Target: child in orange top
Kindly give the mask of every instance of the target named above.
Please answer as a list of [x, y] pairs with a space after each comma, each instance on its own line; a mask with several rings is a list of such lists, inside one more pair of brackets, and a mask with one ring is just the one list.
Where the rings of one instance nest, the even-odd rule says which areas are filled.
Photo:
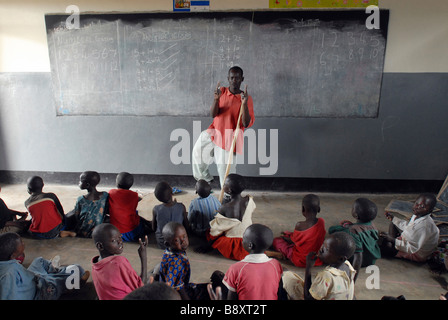
[[65, 216], [63, 208], [57, 196], [53, 193], [44, 193], [43, 191], [44, 183], [42, 178], [38, 176], [32, 176], [27, 181], [27, 187], [30, 197], [25, 202], [25, 206], [32, 217], [29, 231], [34, 238], [41, 239], [51, 239], [59, 236], [64, 237], [70, 236], [72, 237], [76, 236], [76, 233], [64, 230], [65, 228]]
[[[302, 201], [302, 213], [305, 218], [305, 221], [298, 221], [293, 232], [282, 232], [283, 237], [278, 237], [274, 239], [273, 244], [274, 249], [282, 254], [282, 256], [290, 260], [295, 266], [302, 267], [306, 267], [306, 258], [309, 252], [317, 252], [322, 245], [326, 234], [325, 226], [323, 218], [317, 218], [316, 216], [320, 211], [320, 201], [318, 196], [313, 194], [307, 194]], [[315, 263], [317, 267], [323, 263], [318, 258]]]

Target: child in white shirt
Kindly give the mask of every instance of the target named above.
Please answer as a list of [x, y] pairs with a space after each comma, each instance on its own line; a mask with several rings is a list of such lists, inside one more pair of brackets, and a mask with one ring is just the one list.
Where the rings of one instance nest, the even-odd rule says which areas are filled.
[[385, 212], [386, 217], [391, 221], [388, 233], [380, 232], [380, 239], [384, 240], [380, 246], [382, 251], [382, 256], [393, 256], [399, 258], [404, 258], [412, 261], [421, 262], [426, 261], [437, 246], [439, 239], [439, 229], [435, 224], [430, 214], [433, 210], [437, 202], [435, 195], [431, 194], [421, 194], [414, 203], [413, 210], [414, 214], [409, 221], [394, 217], [390, 212]]

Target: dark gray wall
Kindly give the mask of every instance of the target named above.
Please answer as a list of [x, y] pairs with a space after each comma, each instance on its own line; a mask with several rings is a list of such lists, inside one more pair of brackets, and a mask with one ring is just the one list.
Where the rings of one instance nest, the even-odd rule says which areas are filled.
[[[389, 179], [443, 180], [448, 172], [448, 73], [384, 73], [379, 110], [379, 117], [374, 119], [266, 118], [256, 119], [252, 134], [260, 141], [260, 130], [266, 129], [268, 142], [274, 131], [278, 129], [278, 170], [274, 177]], [[191, 149], [193, 142], [193, 121], [201, 121], [201, 128], [206, 129], [212, 118], [92, 116], [56, 116], [50, 73], [0, 73], [0, 171], [13, 171], [81, 172], [87, 169], [108, 173], [127, 171], [137, 174], [191, 175], [190, 164], [173, 165], [170, 160], [170, 150], [179, 143], [169, 139], [174, 129], [184, 129], [190, 133], [190, 140], [182, 141]], [[259, 176], [260, 168], [274, 166], [275, 155], [271, 155], [270, 163], [264, 165], [260, 163], [240, 165], [238, 172], [247, 176]], [[268, 144], [267, 149], [268, 154], [273, 150]], [[254, 95], [255, 115], [257, 99]]]

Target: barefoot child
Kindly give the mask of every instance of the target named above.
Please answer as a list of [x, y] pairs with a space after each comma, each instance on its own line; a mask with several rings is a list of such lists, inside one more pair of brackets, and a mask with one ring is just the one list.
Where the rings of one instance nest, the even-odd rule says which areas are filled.
[[[14, 232], [20, 234], [27, 232], [31, 222], [26, 220], [28, 213], [26, 212], [21, 212], [9, 209], [3, 200], [0, 197], [0, 234], [8, 232]], [[21, 218], [17, 218], [18, 215]], [[0, 189], [1, 192], [1, 186]]]
[[413, 215], [409, 221], [404, 220], [393, 216], [390, 212], [385, 212], [386, 217], [391, 221], [388, 233], [381, 232], [380, 237], [382, 241], [381, 248], [383, 255], [406, 259], [418, 262], [423, 262], [427, 260], [438, 245], [440, 231], [434, 222], [430, 214], [433, 210], [437, 202], [435, 195], [431, 194], [420, 194], [416, 200], [413, 207]]
[[352, 207], [352, 215], [356, 220], [355, 224], [347, 220], [341, 221], [340, 225], [330, 227], [328, 231], [330, 234], [341, 231], [349, 234], [354, 239], [356, 246], [355, 255], [354, 253], [352, 264], [358, 275], [360, 268], [375, 264], [376, 260], [380, 258], [381, 254], [379, 246], [377, 242], [379, 238], [379, 234], [372, 221], [377, 217], [377, 206], [371, 200], [364, 198], [357, 198]]
[[[248, 254], [242, 243], [243, 238], [243, 234], [246, 228], [252, 224], [252, 215], [256, 207], [253, 198], [247, 195], [243, 197], [241, 194], [245, 188], [244, 178], [240, 175], [236, 174], [229, 174], [226, 179], [223, 187], [225, 192], [230, 195], [230, 201], [224, 204], [220, 207], [219, 212], [210, 223], [210, 230], [207, 238], [210, 247], [218, 250], [224, 257], [240, 261]], [[197, 252], [203, 252], [208, 251], [201, 247]]]
[[116, 226], [119, 230], [121, 232], [123, 241], [129, 241], [134, 242], [148, 234], [152, 228], [150, 222], [138, 215], [137, 207], [139, 202], [141, 199], [137, 192], [130, 190], [134, 181], [133, 175], [126, 172], [120, 172], [116, 178], [116, 184], [117, 188], [109, 191], [109, 207], [110, 223]]
[[[326, 233], [324, 219], [316, 217], [320, 210], [320, 200], [318, 196], [313, 194], [307, 194], [302, 201], [302, 214], [305, 218], [305, 221], [300, 221], [296, 223], [295, 228], [293, 232], [282, 232], [283, 236], [275, 238], [273, 242], [273, 248], [292, 262], [295, 266], [302, 267], [306, 267], [306, 257], [310, 251], [318, 251], [324, 241]], [[315, 263], [317, 267], [323, 263], [318, 258]]]
[[159, 248], [164, 249], [166, 243], [163, 237], [162, 231], [165, 224], [172, 221], [180, 223], [184, 225], [185, 229], [189, 230], [189, 225], [187, 216], [187, 212], [185, 207], [183, 203], [178, 203], [172, 196], [172, 187], [166, 182], [162, 181], [156, 185], [154, 193], [156, 198], [162, 203], [154, 207], [153, 210], [152, 229], [155, 231], [156, 239]]
[[[184, 226], [177, 222], [168, 222], [162, 230], [166, 248], [161, 261], [159, 271], [160, 277], [160, 281], [164, 282], [178, 291], [183, 300], [209, 300], [209, 297], [207, 289], [207, 283], [197, 284], [190, 282], [191, 269], [189, 260], [187, 256], [186, 251], [189, 245], [189, 241], [187, 233]], [[211, 278], [215, 280], [217, 272], [221, 274], [220, 281], [224, 276], [220, 271], [215, 271]]]
[[107, 223], [103, 223], [95, 227], [92, 235], [95, 245], [99, 252], [99, 256], [95, 256], [92, 260], [92, 277], [99, 300], [121, 300], [128, 294], [134, 290], [143, 286], [148, 281], [147, 272], [147, 254], [146, 252], [147, 238], [143, 241], [139, 239], [140, 245], [138, 249], [141, 265], [141, 272], [140, 276], [135, 272], [130, 263], [125, 257], [120, 255], [123, 251], [123, 243], [121, 239], [121, 234], [117, 228], [111, 224]]
[[32, 217], [29, 229], [30, 234], [37, 239], [51, 239], [59, 236], [64, 237], [70, 236], [73, 237], [77, 235], [73, 232], [64, 230], [65, 228], [65, 217], [64, 210], [57, 196], [53, 193], [44, 193], [43, 191], [44, 183], [42, 178], [38, 176], [33, 176], [28, 179], [27, 183], [27, 187], [30, 197], [25, 202], [25, 206]]
[[65, 267], [54, 267], [51, 262], [41, 257], [36, 258], [27, 269], [21, 264], [25, 257], [24, 251], [25, 247], [21, 237], [16, 233], [9, 232], [0, 235], [0, 300], [57, 300], [63, 293], [67, 292], [66, 282], [72, 274], [71, 270], [78, 268], [80, 279], [79, 285], [83, 285], [89, 277], [90, 273], [78, 265], [72, 265]]
[[[310, 252], [307, 257], [307, 261], [305, 273], [304, 296], [305, 300], [353, 300], [354, 296], [354, 277], [356, 272], [347, 260], [354, 254], [355, 248], [355, 243], [352, 237], [346, 233], [342, 232], [337, 232], [330, 235], [324, 242], [317, 255], [315, 252]], [[316, 258], [320, 258], [323, 263], [328, 265], [325, 269], [317, 273], [314, 279], [311, 281], [311, 270]]]
[[275, 259], [271, 259], [264, 253], [269, 246], [271, 246], [273, 239], [273, 232], [267, 227], [260, 224], [253, 224], [245, 230], [243, 237], [243, 244], [245, 248], [249, 253], [243, 260], [230, 266], [225, 275], [223, 283], [228, 289], [227, 300], [277, 300], [279, 295], [279, 291], [282, 287], [281, 282], [283, 270], [281, 264]]
[[92, 232], [95, 227], [103, 222], [108, 212], [108, 192], [99, 192], [96, 188], [100, 181], [100, 175], [94, 171], [85, 171], [80, 176], [79, 186], [81, 190], [87, 190], [87, 194], [83, 196], [78, 197], [73, 213], [74, 219], [76, 221], [74, 230], [78, 236], [89, 238], [92, 236]]
[[198, 197], [192, 200], [190, 204], [188, 214], [188, 218], [191, 230], [196, 235], [201, 237], [205, 237], [206, 232], [210, 227], [210, 221], [213, 220], [219, 209], [221, 205], [218, 199], [211, 194], [211, 187], [207, 181], [201, 179], [196, 182], [195, 188]]

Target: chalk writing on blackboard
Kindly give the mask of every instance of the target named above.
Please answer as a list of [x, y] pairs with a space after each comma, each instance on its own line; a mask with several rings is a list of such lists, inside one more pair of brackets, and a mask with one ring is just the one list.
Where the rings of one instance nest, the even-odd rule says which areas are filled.
[[69, 30], [63, 27], [66, 16], [46, 15], [48, 41], [54, 91], [58, 115], [81, 115], [208, 116], [211, 94], [217, 82], [226, 83], [227, 70], [235, 64], [245, 69], [245, 80], [256, 103], [257, 117], [336, 117], [368, 118], [377, 117], [386, 43], [387, 19], [382, 19], [382, 30], [368, 30], [365, 26], [365, 14], [351, 11], [330, 15], [324, 12], [262, 12], [149, 14], [81, 15], [80, 29]]

